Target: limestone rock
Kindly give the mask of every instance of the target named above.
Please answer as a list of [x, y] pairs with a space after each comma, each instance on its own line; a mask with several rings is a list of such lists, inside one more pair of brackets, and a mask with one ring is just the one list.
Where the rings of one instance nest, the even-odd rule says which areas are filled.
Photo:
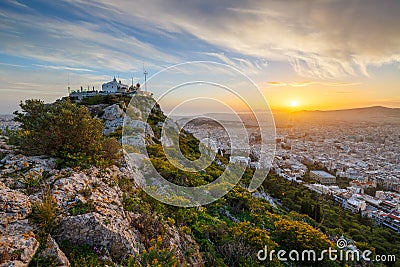
[[33, 233], [29, 234], [25, 234], [13, 236], [10, 236], [7, 238], [4, 236], [1, 237], [0, 242], [5, 245], [0, 246], [0, 255], [6, 255], [7, 260], [4, 264], [0, 266], [27, 266], [34, 256], [39, 246], [39, 242], [35, 239]]
[[0, 263], [0, 267], [25, 267], [28, 265], [20, 261], [16, 260], [15, 261], [11, 261], [1, 264]]
[[198, 245], [189, 235], [177, 230], [178, 229], [174, 226], [167, 228], [166, 238], [169, 242], [169, 246], [175, 248], [175, 256], [180, 260], [183, 265], [193, 266], [197, 267], [204, 266], [204, 262], [200, 253], [200, 249]]
[[124, 111], [120, 108], [118, 104], [114, 104], [110, 106], [109, 106], [103, 110], [104, 112], [104, 114], [100, 117], [104, 120], [114, 120], [124, 116]]
[[104, 126], [103, 134], [107, 135], [115, 131], [118, 127], [122, 127], [125, 113], [120, 107], [118, 104], [114, 104], [107, 107], [103, 110], [103, 114], [101, 118], [104, 122], [105, 128]]
[[65, 217], [56, 229], [54, 237], [57, 241], [68, 240], [73, 243], [82, 245], [86, 244], [107, 249], [114, 258], [121, 259], [130, 254], [135, 255], [139, 250], [140, 245], [138, 236], [131, 228], [128, 221], [122, 217], [114, 217], [110, 218], [95, 212], [94, 212], [81, 215]]
[[43, 156], [25, 156], [20, 154], [16, 155], [12, 154], [9, 154], [0, 161], [3, 165], [2, 173], [10, 173], [24, 169], [28, 168], [42, 172], [45, 171], [51, 172], [56, 166], [56, 159], [50, 158]]
[[50, 256], [55, 258], [55, 260], [58, 264], [58, 266], [70, 266], [70, 263], [68, 259], [65, 255], [60, 249], [58, 245], [54, 239], [49, 235], [48, 234], [47, 241], [44, 251], [43, 249], [40, 254], [41, 254], [42, 257], [48, 257]]
[[8, 230], [9, 236], [25, 234], [28, 234], [34, 231], [35, 230], [33, 226], [29, 223], [28, 219], [13, 221], [15, 222], [8, 222], [7, 226], [7, 230], [6, 227], [5, 226], [6, 222], [6, 218], [5, 220], [4, 218], [2, 223], [0, 223], [0, 233], [6, 233]]
[[17, 191], [10, 189], [0, 182], [0, 217], [2, 220], [0, 226], [0, 256], [2, 256], [5, 261], [1, 266], [26, 266], [32, 259], [39, 245], [32, 231], [34, 230], [26, 218], [32, 212], [31, 203], [27, 196]]
[[124, 214], [122, 202], [122, 192], [118, 186], [114, 186], [112, 187], [105, 183], [106, 182], [110, 183], [119, 176], [124, 175], [128, 176], [130, 173], [123, 173], [117, 168], [109, 169], [104, 172], [99, 172], [98, 168], [91, 168], [85, 172], [73, 173], [71, 176], [62, 178], [56, 181], [53, 186], [52, 193], [57, 202], [58, 206], [67, 214], [69, 214], [69, 209], [79, 201], [86, 203], [89, 201], [92, 202], [97, 212], [105, 216], [111, 217], [116, 216], [123, 216]]
[[31, 204], [27, 196], [17, 191], [11, 189], [7, 187], [2, 183], [0, 181], [0, 217], [5, 219], [5, 217], [9, 218], [9, 222], [14, 222], [18, 220], [26, 218], [30, 214], [32, 210]]

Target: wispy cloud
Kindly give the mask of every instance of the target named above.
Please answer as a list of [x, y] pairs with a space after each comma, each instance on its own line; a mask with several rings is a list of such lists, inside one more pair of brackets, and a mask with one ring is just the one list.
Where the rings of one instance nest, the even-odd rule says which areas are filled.
[[0, 62], [0, 65], [8, 67], [24, 68], [27, 67], [26, 65], [14, 64]]
[[270, 82], [265, 82], [265, 85], [270, 86], [287, 86], [287, 83], [283, 82], [272, 81]]
[[361, 84], [362, 83], [354, 82], [331, 82], [311, 81], [305, 81], [285, 82], [275, 81], [271, 81], [269, 82], [265, 82], [264, 85], [269, 86], [281, 86], [300, 87], [305, 87], [313, 85], [318, 85], [336, 87], [356, 86]]
[[155, 62], [178, 62], [178, 58], [169, 54], [163, 53], [151, 44], [143, 42], [128, 34], [114, 29], [110, 26], [110, 30], [104, 29], [104, 25], [98, 25], [94, 22], [71, 21], [32, 14], [22, 14], [9, 11], [6, 16], [0, 17], [0, 21], [7, 26], [3, 26], [0, 32], [1, 39], [5, 40], [0, 46], [0, 52], [10, 55], [29, 58], [52, 63], [47, 68], [71, 70], [91, 71], [91, 67], [124, 71], [128, 72], [140, 69], [142, 62], [150, 58]]
[[[400, 41], [397, 37], [400, 20], [398, 13], [400, 2], [395, 0], [385, 1], [385, 5], [373, 0], [348, 2], [344, 0], [326, 1], [316, 1], [300, 0], [292, 3], [289, 9], [286, 1], [258, 1], [254, 0], [243, 2], [238, 0], [213, 2], [207, 1], [196, 2], [190, 1], [183, 3], [177, 0], [165, 1], [158, 0], [150, 1], [140, 0], [128, 3], [120, 0], [113, 1], [99, 0], [96, 4], [107, 10], [115, 10], [126, 15], [117, 17], [124, 23], [128, 24], [135, 23], [146, 29], [161, 30], [165, 32], [184, 33], [190, 34], [213, 45], [245, 55], [263, 58], [271, 60], [288, 60], [299, 75], [308, 77], [333, 78], [359, 74], [369, 75], [368, 67], [394, 62], [399, 62], [400, 46]], [[78, 1], [77, 6], [85, 5], [82, 1]], [[99, 12], [95, 15], [105, 15]]]
[[46, 65], [38, 64], [34, 64], [32, 65], [37, 66], [43, 68], [57, 70], [67, 70], [71, 71], [88, 72], [92, 72], [95, 70], [84, 68], [80, 68], [64, 66]]
[[16, 0], [6, 0], [6, 2], [11, 4], [17, 7], [27, 9], [31, 9], [31, 8], [24, 4]]
[[259, 59], [250, 59], [242, 58], [235, 56], [230, 57], [226, 55], [226, 54], [222, 52], [218, 53], [214, 52], [202, 52], [201, 54], [215, 58], [224, 63], [231, 66], [236, 68], [246, 74], [258, 74], [268, 66], [268, 62], [267, 60], [258, 58]]
[[[172, 44], [164, 48], [172, 53], [160, 51], [164, 41], [186, 43], [188, 51], [199, 40], [213, 46], [215, 50], [222, 50], [241, 55], [231, 58], [220, 52], [205, 52], [225, 63], [255, 71], [262, 69], [267, 61], [288, 61], [299, 75], [306, 77], [333, 78], [362, 74], [369, 77], [369, 67], [392, 63], [400, 64], [400, 42], [396, 25], [400, 25], [400, 17], [398, 13], [400, 2], [395, 0], [388, 0], [383, 4], [375, 0], [355, 1], [350, 3], [344, 0], [324, 1], [299, 0], [291, 4], [290, 9], [285, 1], [262, 1], [252, 0], [244, 2], [239, 0], [205, 1], [186, 1], [138, 0], [131, 2], [120, 0], [111, 1], [105, 0], [88, 1], [78, 0], [66, 0], [48, 3], [54, 7], [61, 5], [68, 12], [81, 18], [74, 22], [43, 16], [7, 12], [1, 19], [10, 29], [2, 32], [6, 44], [0, 47], [3, 52], [18, 54], [63, 65], [65, 60], [72, 67], [89, 65], [128, 71], [137, 67], [144, 60], [148, 59], [149, 64], [177, 63], [188, 58], [176, 57], [182, 51], [175, 51]], [[138, 39], [133, 33], [138, 31], [157, 36], [156, 45]], [[249, 62], [247, 57], [258, 58], [257, 62]], [[185, 39], [174, 40], [177, 34]], [[86, 15], [90, 9], [90, 18]], [[22, 3], [11, 1], [17, 5]]]

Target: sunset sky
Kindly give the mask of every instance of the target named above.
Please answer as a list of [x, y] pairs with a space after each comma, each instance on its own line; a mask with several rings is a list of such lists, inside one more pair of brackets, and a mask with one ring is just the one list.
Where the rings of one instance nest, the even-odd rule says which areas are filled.
[[298, 0], [294, 1], [226, 0], [219, 1], [211, 0], [192, 1], [162, 0], [109, 1], [105, 0], [53, 0], [1, 0], [0, 8], [0, 114], [12, 113], [17, 107], [20, 100], [37, 97], [50, 102], [67, 94], [68, 76], [71, 89], [99, 87], [114, 76], [129, 84], [132, 76], [135, 82], [143, 82], [143, 63], [150, 75], [168, 66], [189, 61], [215, 61], [233, 66], [251, 78], [262, 91], [273, 109], [336, 109], [380, 105], [400, 108], [400, 0]]

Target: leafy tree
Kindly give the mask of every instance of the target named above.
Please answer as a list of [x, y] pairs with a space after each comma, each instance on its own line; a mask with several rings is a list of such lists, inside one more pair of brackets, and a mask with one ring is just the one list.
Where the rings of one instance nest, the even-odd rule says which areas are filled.
[[32, 155], [48, 155], [58, 157], [61, 165], [86, 167], [92, 164], [100, 166], [108, 165], [118, 158], [120, 145], [115, 138], [107, 138], [102, 135], [103, 125], [101, 121], [96, 118], [92, 118], [88, 110], [85, 106], [79, 106], [69, 101], [61, 101], [50, 104], [45, 104], [39, 100], [27, 100], [19, 105], [23, 112], [14, 112], [15, 116], [14, 120], [21, 123], [20, 130], [18, 130], [10, 136], [11, 142], [19, 147], [25, 154]]

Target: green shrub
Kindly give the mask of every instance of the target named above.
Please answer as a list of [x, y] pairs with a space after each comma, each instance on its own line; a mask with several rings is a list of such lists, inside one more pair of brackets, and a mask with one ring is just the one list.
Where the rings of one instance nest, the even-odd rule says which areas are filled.
[[56, 202], [52, 195], [51, 195], [49, 189], [42, 193], [42, 202], [37, 202], [33, 203], [32, 208], [31, 219], [39, 225], [40, 229], [46, 233], [50, 233], [54, 226], [55, 226], [59, 210]]
[[160, 266], [171, 267], [179, 266], [179, 261], [174, 255], [175, 248], [163, 247], [163, 240], [161, 236], [158, 236], [157, 239], [151, 239], [151, 245], [148, 249], [143, 251], [140, 256], [138, 260], [140, 264], [139, 266], [147, 266], [156, 267]]
[[50, 104], [45, 104], [39, 100], [27, 100], [20, 104], [23, 113], [16, 111], [14, 120], [21, 123], [20, 129], [15, 132], [10, 133], [10, 142], [19, 147], [22, 152], [28, 155], [41, 155], [46, 154], [52, 156], [59, 157], [59, 166], [74, 166], [87, 167], [93, 164], [101, 167], [109, 165], [120, 157], [120, 146], [118, 142], [115, 138], [107, 138], [102, 135], [103, 125], [100, 119], [92, 118], [87, 108], [83, 106], [79, 106], [69, 101], [61, 101]]

